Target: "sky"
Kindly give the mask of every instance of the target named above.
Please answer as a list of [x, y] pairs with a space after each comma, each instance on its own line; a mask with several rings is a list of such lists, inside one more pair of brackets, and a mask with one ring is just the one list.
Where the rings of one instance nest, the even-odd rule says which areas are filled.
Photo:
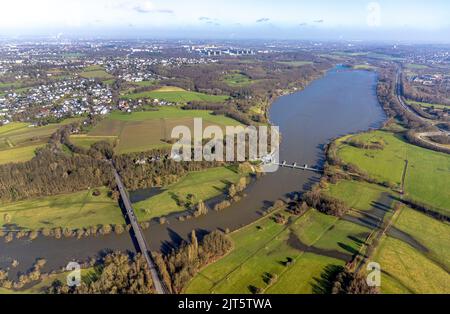
[[0, 0], [0, 36], [55, 35], [66, 35], [149, 38], [230, 38], [329, 39], [362, 40], [399, 40], [450, 41], [450, 0], [377, 0], [343, 0], [339, 1], [325, 0], [148, 0]]

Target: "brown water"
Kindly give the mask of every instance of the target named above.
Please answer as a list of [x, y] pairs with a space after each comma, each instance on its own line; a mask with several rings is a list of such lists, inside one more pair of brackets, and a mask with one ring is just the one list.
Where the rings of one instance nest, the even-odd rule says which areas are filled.
[[[377, 127], [381, 124], [385, 117], [376, 97], [376, 75], [370, 72], [348, 70], [344, 68], [335, 68], [327, 73], [324, 77], [313, 82], [303, 91], [279, 98], [271, 107], [270, 116], [272, 123], [280, 127], [283, 141], [280, 147], [280, 159], [300, 164], [319, 165], [324, 161], [323, 147], [330, 139], [350, 133]], [[233, 230], [250, 223], [260, 217], [263, 210], [269, 206], [276, 200], [292, 193], [302, 192], [320, 178], [314, 173], [282, 168], [274, 173], [268, 174], [249, 186], [246, 191], [247, 197], [220, 212], [210, 211], [206, 216], [181, 222], [172, 214], [168, 219], [168, 224], [162, 225], [153, 222], [145, 234], [151, 250], [165, 251], [176, 245], [194, 229], [201, 234], [218, 228]], [[0, 240], [0, 268], [7, 268], [13, 259], [17, 259], [20, 263], [18, 267], [9, 271], [13, 277], [17, 272], [29, 270], [36, 258], [44, 258], [48, 261], [44, 271], [60, 268], [72, 260], [83, 261], [91, 257], [96, 257], [106, 250], [125, 250], [134, 251], [134, 246], [129, 234], [93, 237], [79, 240], [73, 239], [63, 239], [39, 238], [31, 242], [26, 240], [16, 240], [7, 244]]]

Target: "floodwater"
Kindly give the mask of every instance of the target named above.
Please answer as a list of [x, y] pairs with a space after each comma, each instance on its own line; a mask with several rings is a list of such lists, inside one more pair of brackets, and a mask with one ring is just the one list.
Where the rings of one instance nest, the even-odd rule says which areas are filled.
[[[378, 127], [386, 118], [376, 98], [376, 74], [366, 71], [356, 71], [338, 67], [327, 72], [325, 76], [313, 82], [303, 91], [278, 98], [270, 108], [270, 118], [272, 123], [279, 126], [282, 136], [282, 142], [280, 148], [280, 160], [313, 166], [320, 166], [324, 160], [323, 146], [332, 139], [347, 134]], [[205, 216], [179, 222], [176, 215], [168, 216], [168, 223], [161, 225], [153, 221], [148, 229], [144, 232], [151, 250], [159, 250], [166, 251], [180, 243], [194, 229], [201, 234], [218, 228], [234, 230], [252, 222], [261, 216], [263, 211], [275, 201], [292, 193], [302, 192], [319, 179], [317, 174], [292, 169], [280, 168], [277, 172], [266, 174], [248, 187], [245, 192], [247, 196], [227, 209], [219, 212], [211, 210]], [[16, 259], [20, 263], [18, 267], [10, 270], [10, 276], [28, 270], [37, 258], [46, 258], [47, 264], [43, 271], [61, 268], [70, 261], [83, 261], [93, 257], [97, 257], [106, 250], [135, 251], [134, 246], [129, 234], [128, 233], [79, 239], [54, 239], [41, 237], [31, 241], [20, 239], [7, 244], [0, 240], [0, 268], [9, 267], [12, 260]]]

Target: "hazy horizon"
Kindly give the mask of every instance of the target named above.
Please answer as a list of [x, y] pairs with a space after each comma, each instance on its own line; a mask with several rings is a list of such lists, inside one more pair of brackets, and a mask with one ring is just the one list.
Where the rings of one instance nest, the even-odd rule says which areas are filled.
[[264, 0], [230, 1], [218, 0], [213, 1], [199, 0], [184, 1], [178, 0], [165, 1], [157, 0], [116, 0], [108, 1], [70, 0], [66, 1], [48, 0], [15, 0], [2, 3], [3, 16], [0, 22], [0, 37], [26, 37], [39, 36], [44, 37], [135, 38], [238, 39], [254, 38], [259, 39], [348, 40], [371, 41], [438, 42], [446, 43], [450, 42], [450, 21], [448, 17], [450, 6], [449, 1], [437, 0], [424, 2], [415, 0], [379, 1], [352, 0], [344, 1], [300, 1], [286, 0], [282, 1]]

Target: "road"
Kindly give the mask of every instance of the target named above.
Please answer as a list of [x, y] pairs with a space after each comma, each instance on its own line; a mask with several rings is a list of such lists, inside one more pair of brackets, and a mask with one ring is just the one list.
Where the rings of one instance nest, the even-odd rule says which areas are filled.
[[141, 253], [144, 257], [149, 267], [155, 289], [158, 294], [164, 294], [168, 293], [168, 291], [164, 284], [160, 279], [158, 271], [149, 253], [148, 246], [139, 224], [138, 223], [133, 209], [127, 193], [120, 177], [120, 176], [113, 165], [113, 171], [118, 188], [125, 208], [135, 236], [137, 242]]
[[432, 120], [425, 118], [421, 116], [408, 106], [403, 99], [402, 95], [401, 86], [401, 79], [400, 81], [401, 71], [398, 69], [396, 77], [396, 96], [400, 104], [405, 110], [414, 115], [419, 119], [423, 121], [436, 127], [440, 131], [431, 132], [427, 132], [417, 133], [416, 136], [421, 140], [427, 143], [440, 148], [448, 149], [449, 148], [445, 145], [434, 142], [427, 139], [427, 136], [441, 135], [445, 135], [450, 136], [450, 132], [436, 126], [436, 124], [440, 122], [437, 120]]

